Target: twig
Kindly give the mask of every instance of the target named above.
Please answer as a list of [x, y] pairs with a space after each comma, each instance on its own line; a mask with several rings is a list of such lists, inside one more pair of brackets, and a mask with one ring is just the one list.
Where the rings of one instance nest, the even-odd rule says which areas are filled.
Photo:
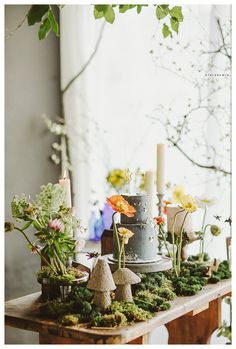
[[94, 48], [94, 49], [89, 58], [82, 68], [81, 69], [67, 84], [64, 89], [61, 90], [61, 94], [64, 95], [65, 93], [69, 88], [86, 69], [89, 65], [97, 52], [98, 49], [102, 38], [103, 33], [105, 26], [105, 22], [104, 22], [101, 28], [98, 39]]
[[16, 28], [10, 31], [5, 37], [6, 39], [10, 39], [8, 38], [11, 37], [18, 29], [22, 27], [24, 23], [27, 18], [27, 16], [29, 12], [29, 10], [28, 10], [23, 18], [19, 23]]
[[195, 165], [201, 168], [204, 168], [209, 170], [218, 171], [216, 172], [221, 172], [226, 175], [230, 175], [232, 173], [214, 165], [205, 165], [198, 162], [192, 159], [177, 143], [170, 138], [167, 138], [167, 140], [181, 152], [187, 159]]

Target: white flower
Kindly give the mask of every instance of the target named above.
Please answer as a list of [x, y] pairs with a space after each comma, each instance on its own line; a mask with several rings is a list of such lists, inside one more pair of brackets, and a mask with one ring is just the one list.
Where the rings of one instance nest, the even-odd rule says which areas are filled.
[[133, 232], [126, 228], [122, 227], [118, 228], [118, 233], [123, 240], [124, 244], [128, 244], [129, 238], [131, 238], [134, 234]]
[[204, 196], [199, 196], [201, 197], [196, 196], [195, 199], [196, 202], [199, 208], [203, 208], [203, 209], [207, 207], [213, 206], [214, 205], [216, 201], [215, 199], [211, 199]]

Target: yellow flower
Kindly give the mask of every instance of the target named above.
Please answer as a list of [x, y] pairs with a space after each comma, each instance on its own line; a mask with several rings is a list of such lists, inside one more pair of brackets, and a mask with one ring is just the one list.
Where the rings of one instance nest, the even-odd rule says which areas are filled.
[[119, 229], [118, 227], [118, 232], [121, 237], [123, 240], [124, 244], [128, 244], [129, 237], [130, 239], [134, 234], [133, 232], [128, 229], [124, 228], [125, 227], [120, 227]]
[[179, 185], [180, 186], [174, 186], [173, 191], [173, 202], [178, 203], [181, 201], [182, 196], [186, 195], [185, 194], [184, 189], [184, 187]]
[[129, 169], [112, 169], [108, 174], [106, 178], [107, 182], [115, 189], [119, 190], [123, 189], [123, 188], [126, 184], [130, 182], [131, 178], [131, 173], [130, 175]]
[[189, 213], [195, 212], [198, 208], [197, 204], [193, 197], [190, 195], [183, 195], [180, 200], [180, 204], [183, 209]]

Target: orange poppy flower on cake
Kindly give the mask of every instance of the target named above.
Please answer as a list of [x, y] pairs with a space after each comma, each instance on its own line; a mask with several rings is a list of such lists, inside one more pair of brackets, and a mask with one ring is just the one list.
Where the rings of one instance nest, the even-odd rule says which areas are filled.
[[127, 216], [128, 217], [133, 217], [135, 212], [136, 212], [135, 208], [128, 203], [121, 195], [114, 195], [109, 198], [107, 198], [107, 202], [111, 207], [113, 210], [119, 213], [121, 213]]

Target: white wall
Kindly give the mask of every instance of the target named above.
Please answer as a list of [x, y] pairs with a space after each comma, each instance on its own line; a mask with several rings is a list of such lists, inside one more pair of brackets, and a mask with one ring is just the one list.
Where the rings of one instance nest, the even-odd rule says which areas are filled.
[[[45, 128], [41, 115], [44, 112], [53, 117], [60, 113], [59, 93], [59, 40], [51, 34], [46, 40], [39, 42], [37, 35], [37, 28], [31, 28], [25, 25], [6, 40], [5, 53], [5, 67], [6, 71], [5, 80], [6, 84], [5, 105], [5, 193], [6, 209], [5, 216], [6, 220], [11, 220], [10, 203], [14, 195], [23, 193], [34, 196], [39, 190], [40, 185], [58, 181], [59, 171], [49, 160], [50, 146], [54, 138]], [[39, 290], [41, 288], [37, 283], [35, 274], [39, 266], [38, 257], [30, 254], [25, 239], [16, 232], [7, 235], [5, 240], [6, 260], [6, 299], [13, 299]], [[5, 23], [7, 31], [15, 28], [25, 15], [29, 6], [17, 5], [8, 5], [5, 9]], [[8, 328], [6, 332], [6, 344], [37, 343], [38, 334]]]

